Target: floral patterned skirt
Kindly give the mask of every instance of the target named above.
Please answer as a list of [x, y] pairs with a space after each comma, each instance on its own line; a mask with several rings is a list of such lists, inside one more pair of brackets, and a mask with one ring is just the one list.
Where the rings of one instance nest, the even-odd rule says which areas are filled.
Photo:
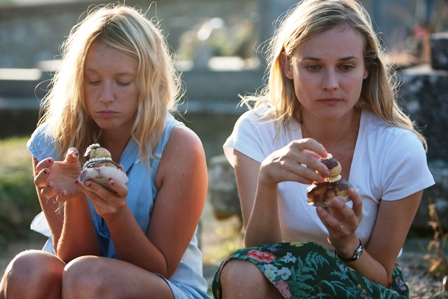
[[240, 249], [232, 253], [221, 264], [213, 280], [213, 294], [216, 299], [221, 298], [220, 274], [225, 264], [231, 259], [237, 259], [251, 262], [256, 265], [269, 281], [277, 288], [284, 298], [364, 298], [381, 299], [396, 298], [409, 298], [409, 289], [404, 281], [400, 267], [396, 264], [393, 271], [391, 280], [388, 289], [365, 278], [349, 267], [330, 251], [312, 242], [293, 242], [291, 243], [280, 243]]

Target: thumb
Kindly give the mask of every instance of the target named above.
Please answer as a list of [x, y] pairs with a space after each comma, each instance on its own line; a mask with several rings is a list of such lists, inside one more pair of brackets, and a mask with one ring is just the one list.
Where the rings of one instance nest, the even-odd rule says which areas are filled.
[[79, 163], [79, 153], [77, 149], [73, 147], [72, 147], [68, 149], [67, 152], [65, 159], [66, 162], [72, 163], [77, 162]]

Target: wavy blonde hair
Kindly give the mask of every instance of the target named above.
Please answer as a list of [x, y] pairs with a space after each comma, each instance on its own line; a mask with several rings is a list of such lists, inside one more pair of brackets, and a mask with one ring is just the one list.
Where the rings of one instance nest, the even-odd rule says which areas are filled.
[[102, 131], [88, 114], [83, 92], [84, 84], [84, 67], [87, 52], [94, 41], [99, 40], [129, 56], [138, 63], [137, 78], [137, 84], [139, 93], [138, 106], [131, 134], [137, 143], [142, 161], [146, 161], [153, 153], [162, 133], [167, 113], [176, 111], [181, 89], [181, 83], [179, 75], [175, 70], [173, 60], [164, 36], [156, 25], [137, 9], [118, 4], [112, 5], [98, 6], [88, 11], [86, 17], [73, 27], [67, 39], [61, 46], [62, 62], [51, 82], [50, 90], [43, 100], [41, 107], [42, 116], [39, 121], [38, 125], [46, 125], [46, 134], [54, 138], [58, 158], [62, 158], [69, 147], [75, 147], [82, 151], [92, 143], [96, 143]]
[[295, 49], [300, 45], [318, 34], [342, 24], [347, 24], [359, 32], [364, 40], [364, 60], [369, 76], [363, 82], [360, 100], [363, 102], [363, 106], [371, 111], [380, 119], [388, 124], [413, 131], [427, 149], [426, 140], [418, 130], [408, 116], [403, 113], [396, 100], [397, 84], [396, 77], [392, 67], [386, 64], [386, 55], [375, 32], [369, 15], [362, 5], [354, 0], [303, 0], [292, 9], [286, 13], [274, 35], [267, 45], [267, 60], [268, 66], [266, 75], [268, 81], [259, 94], [243, 97], [242, 102], [250, 107], [254, 106], [267, 105], [268, 109], [262, 116], [266, 119], [276, 120], [278, 130], [280, 123], [284, 123], [296, 115], [300, 115], [301, 106], [296, 96], [293, 81], [287, 78], [284, 73], [280, 56], [285, 55], [290, 60]]

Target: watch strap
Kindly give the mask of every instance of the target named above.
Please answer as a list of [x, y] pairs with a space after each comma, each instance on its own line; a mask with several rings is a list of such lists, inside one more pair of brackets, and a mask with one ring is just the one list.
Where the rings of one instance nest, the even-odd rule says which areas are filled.
[[359, 238], [359, 245], [355, 250], [352, 256], [353, 257], [348, 258], [344, 258], [340, 257], [336, 251], [335, 252], [335, 253], [339, 258], [340, 259], [345, 262], [350, 262], [358, 260], [361, 256], [363, 252], [363, 248], [361, 240]]

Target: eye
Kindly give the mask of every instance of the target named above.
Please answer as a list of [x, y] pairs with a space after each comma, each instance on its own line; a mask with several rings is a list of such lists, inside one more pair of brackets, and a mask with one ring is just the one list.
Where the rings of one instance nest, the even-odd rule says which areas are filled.
[[354, 67], [354, 66], [350, 64], [345, 64], [347, 65], [343, 65], [340, 67], [342, 71], [349, 71], [353, 69]]
[[127, 86], [131, 83], [129, 82], [121, 81], [117, 81], [117, 84], [121, 86]]
[[316, 65], [310, 65], [306, 67], [308, 68], [307, 69], [313, 72], [320, 70], [320, 67]]
[[100, 80], [99, 76], [86, 74], [85, 77], [84, 76], [86, 82], [90, 85], [96, 86], [97, 85], [101, 84], [101, 78]]

